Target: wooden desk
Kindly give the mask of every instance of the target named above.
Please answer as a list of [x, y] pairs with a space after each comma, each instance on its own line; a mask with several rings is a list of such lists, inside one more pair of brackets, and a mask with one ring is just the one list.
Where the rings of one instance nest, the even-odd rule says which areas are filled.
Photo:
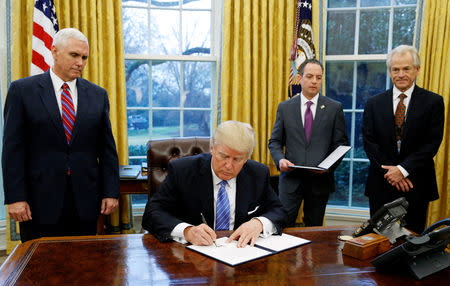
[[147, 176], [143, 176], [139, 175], [136, 179], [124, 178], [120, 178], [120, 193], [121, 195], [134, 194], [148, 194], [148, 185]]
[[312, 240], [312, 243], [274, 255], [233, 267], [224, 264], [187, 249], [182, 245], [174, 242], [161, 244], [150, 234], [119, 235], [53, 238], [43, 238], [19, 245], [0, 268], [0, 285], [58, 285], [166, 285], [170, 284], [213, 285], [255, 284], [260, 285], [389, 285], [440, 285], [450, 276], [449, 268], [419, 281], [405, 275], [390, 276], [376, 272], [369, 259], [362, 261], [342, 255], [343, 242], [337, 240], [338, 235], [351, 233], [354, 228], [344, 227], [323, 227], [286, 229], [286, 233]]

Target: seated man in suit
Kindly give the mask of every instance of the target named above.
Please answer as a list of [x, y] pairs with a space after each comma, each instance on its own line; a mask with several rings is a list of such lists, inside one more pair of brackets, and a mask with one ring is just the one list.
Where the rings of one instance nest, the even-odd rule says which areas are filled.
[[156, 193], [146, 205], [142, 226], [149, 231], [162, 242], [173, 240], [184, 243], [189, 242], [196, 245], [210, 245], [215, 241], [216, 237], [214, 230], [235, 230], [227, 242], [238, 238], [238, 247], [243, 247], [250, 242], [252, 246], [259, 235], [268, 236], [272, 234], [281, 234], [282, 227], [285, 217], [285, 213], [279, 200], [269, 184], [269, 169], [265, 166], [250, 159], [255, 143], [253, 128], [249, 124], [235, 121], [226, 121], [219, 125], [211, 138], [210, 154], [202, 154], [178, 159], [169, 163], [167, 177], [159, 187]]

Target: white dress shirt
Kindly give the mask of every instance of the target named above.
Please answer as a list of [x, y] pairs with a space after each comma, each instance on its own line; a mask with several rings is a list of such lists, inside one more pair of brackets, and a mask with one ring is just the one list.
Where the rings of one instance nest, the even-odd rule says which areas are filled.
[[78, 97], [76, 83], [77, 79], [67, 82], [65, 82], [55, 74], [52, 69], [51, 67], [50, 71], [50, 75], [55, 93], [58, 105], [58, 107], [62, 116], [61, 96], [62, 90], [63, 92], [62, 85], [65, 83], [67, 83], [69, 87], [70, 95], [71, 95], [74, 106], [75, 115], [77, 112], [77, 105]]
[[[228, 196], [230, 207], [230, 221], [229, 230], [233, 230], [235, 222], [236, 196], [236, 178], [233, 178], [227, 181], [226, 190]], [[184, 236], [184, 231], [187, 227], [193, 225], [183, 222], [175, 226], [171, 233], [172, 240], [182, 243], [187, 243], [187, 242]], [[273, 234], [277, 231], [275, 225], [268, 219], [261, 216], [256, 218], [262, 223], [263, 227], [263, 231], [260, 235], [260, 237], [265, 237], [269, 236]], [[214, 225], [209, 227], [215, 230], [216, 210], [216, 206], [219, 188], [220, 188], [220, 183], [222, 180], [215, 174], [211, 164], [211, 169], [213, 181], [214, 197]]]
[[[413, 84], [409, 89], [404, 92], [401, 92], [394, 84], [393, 91], [393, 113], [394, 115], [398, 104], [400, 101], [400, 94], [405, 94], [406, 96], [403, 101], [403, 102], [405, 106], [405, 121], [407, 117], [408, 108], [412, 95], [415, 86], [414, 82]], [[409, 172], [406, 171], [401, 165], [397, 165], [397, 166], [405, 178], [409, 176]]]
[[301, 98], [300, 102], [301, 112], [301, 117], [303, 125], [304, 126], [305, 115], [307, 107], [307, 102], [310, 101], [313, 103], [310, 107], [313, 116], [313, 120], [315, 117], [317, 106], [319, 95], [319, 93], [314, 96], [311, 100], [307, 99], [302, 92], [300, 96]]

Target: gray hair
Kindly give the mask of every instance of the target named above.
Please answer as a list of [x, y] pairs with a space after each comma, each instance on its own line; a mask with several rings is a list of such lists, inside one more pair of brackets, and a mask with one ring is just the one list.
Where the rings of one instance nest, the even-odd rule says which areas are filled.
[[81, 32], [78, 30], [74, 28], [66, 28], [59, 30], [55, 35], [53, 41], [52, 46], [64, 46], [66, 45], [68, 40], [71, 38], [82, 41], [89, 45], [87, 37]]
[[412, 54], [414, 67], [416, 67], [420, 66], [420, 60], [418, 52], [416, 48], [412, 46], [406, 45], [400, 45], [390, 51], [387, 57], [386, 63], [388, 70], [390, 70], [392, 58], [395, 54], [403, 55], [408, 53]]
[[250, 124], [232, 120], [221, 123], [216, 129], [210, 140], [211, 146], [224, 145], [234, 150], [239, 152], [248, 154], [248, 157], [250, 157], [253, 151], [255, 144], [255, 139], [254, 130]]

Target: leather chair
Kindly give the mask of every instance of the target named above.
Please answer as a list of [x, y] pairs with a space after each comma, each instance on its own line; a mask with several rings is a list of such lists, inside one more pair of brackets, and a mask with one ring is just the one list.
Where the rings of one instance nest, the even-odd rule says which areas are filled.
[[182, 157], [206, 153], [210, 151], [210, 137], [185, 137], [183, 138], [157, 139], [148, 141], [147, 146], [147, 158], [148, 176], [149, 198], [156, 192], [157, 188], [163, 181], [167, 175], [168, 165], [171, 160], [174, 160]]

